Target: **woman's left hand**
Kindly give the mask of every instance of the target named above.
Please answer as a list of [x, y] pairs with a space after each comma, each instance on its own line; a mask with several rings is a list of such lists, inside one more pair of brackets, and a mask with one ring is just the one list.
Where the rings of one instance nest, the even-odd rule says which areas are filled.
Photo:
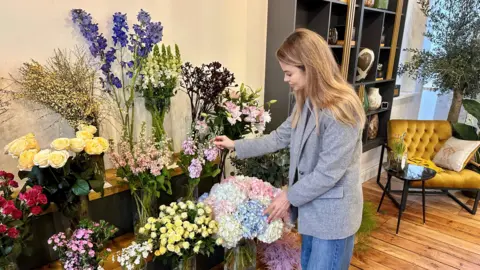
[[264, 212], [264, 214], [268, 214], [268, 220], [269, 224], [272, 221], [285, 217], [285, 216], [288, 211], [290, 207], [290, 203], [288, 200], [287, 195], [287, 191], [283, 190], [278, 196], [274, 198], [274, 199], [267, 209]]

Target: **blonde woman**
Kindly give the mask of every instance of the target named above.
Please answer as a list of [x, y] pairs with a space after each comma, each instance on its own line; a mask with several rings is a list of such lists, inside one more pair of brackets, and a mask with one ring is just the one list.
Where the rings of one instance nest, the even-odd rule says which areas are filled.
[[238, 159], [262, 155], [288, 147], [290, 148], [289, 188], [274, 199], [266, 211], [269, 221], [281, 218], [291, 206], [294, 218], [298, 217], [298, 229], [302, 236], [302, 269], [307, 270], [336, 269], [348, 269], [353, 250], [354, 236], [361, 224], [363, 200], [360, 178], [360, 158], [362, 146], [361, 136], [366, 118], [361, 102], [353, 89], [341, 75], [339, 68], [325, 40], [314, 32], [304, 29], [298, 29], [288, 37], [277, 51], [277, 58], [284, 73], [284, 81], [289, 84], [295, 96], [296, 102], [294, 111], [282, 125], [268, 135], [261, 138], [232, 141], [224, 136], [218, 136], [214, 141], [219, 148], [235, 149]]

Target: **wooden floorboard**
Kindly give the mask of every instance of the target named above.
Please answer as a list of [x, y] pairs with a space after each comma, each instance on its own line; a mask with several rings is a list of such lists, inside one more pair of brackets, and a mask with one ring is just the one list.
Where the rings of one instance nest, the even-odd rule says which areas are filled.
[[[379, 227], [367, 240], [367, 249], [363, 252], [355, 254], [350, 264], [361, 269], [421, 269], [480, 269], [480, 215], [472, 215], [446, 195], [426, 195], [426, 223], [423, 225], [422, 212], [422, 198], [420, 194], [409, 194], [406, 209], [402, 216], [399, 234], [395, 233], [397, 224], [398, 210], [388, 197], [384, 199], [381, 210], [377, 215]], [[374, 179], [363, 183], [364, 200], [372, 202], [377, 207], [383, 192]], [[458, 191], [453, 194], [469, 206], [473, 206], [473, 200], [463, 195]], [[402, 183], [395, 180], [392, 185], [394, 189], [401, 189]], [[400, 202], [400, 194], [394, 194], [395, 198]], [[387, 182], [382, 178], [383, 183]]]

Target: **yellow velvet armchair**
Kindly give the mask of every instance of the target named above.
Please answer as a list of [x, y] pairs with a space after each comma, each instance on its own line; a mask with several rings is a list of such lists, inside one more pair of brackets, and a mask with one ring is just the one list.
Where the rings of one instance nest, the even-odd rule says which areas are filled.
[[[443, 145], [452, 135], [452, 129], [451, 124], [447, 121], [399, 120], [390, 120], [388, 126], [388, 145], [390, 145], [394, 137], [407, 133], [404, 139], [408, 153], [408, 159], [414, 158], [430, 162]], [[471, 214], [475, 214], [477, 209], [480, 198], [480, 174], [468, 169], [464, 169], [459, 172], [446, 170], [437, 173], [435, 177], [425, 182], [425, 188], [431, 190], [437, 190], [437, 193], [442, 193], [447, 195], [457, 202]], [[449, 190], [467, 190], [475, 193], [476, 197], [472, 208], [468, 207], [452, 194]], [[386, 147], [383, 146], [380, 162], [379, 173], [377, 177], [377, 183], [384, 188], [380, 181], [381, 163], [382, 165], [384, 151]], [[421, 181], [412, 182], [412, 188], [421, 188]]]

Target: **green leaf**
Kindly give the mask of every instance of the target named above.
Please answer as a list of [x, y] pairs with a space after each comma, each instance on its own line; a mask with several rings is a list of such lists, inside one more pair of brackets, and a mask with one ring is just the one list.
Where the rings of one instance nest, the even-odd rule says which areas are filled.
[[164, 184], [165, 180], [165, 176], [163, 175], [160, 175], [156, 176], [156, 180], [162, 187]]
[[81, 179], [92, 179], [93, 173], [93, 168], [88, 168], [88, 169], [81, 173], [80, 175]]
[[216, 170], [212, 172], [212, 176], [214, 177], [218, 175], [221, 171], [220, 168], [217, 168]]
[[165, 192], [169, 195], [172, 195], [172, 190], [171, 183], [170, 181], [166, 181], [165, 184], [167, 187], [167, 191]]
[[19, 227], [24, 225], [24, 222], [20, 220], [13, 220], [15, 221], [8, 222], [9, 227]]
[[89, 183], [92, 189], [96, 192], [102, 192], [104, 184], [104, 181], [100, 180], [90, 180]]
[[480, 120], [480, 103], [474, 100], [468, 99], [464, 99], [463, 102], [463, 106], [467, 112], [473, 116], [478, 120]]
[[82, 179], [77, 179], [72, 189], [73, 193], [78, 196], [84, 195], [88, 195], [90, 189], [89, 186], [88, 182]]
[[455, 132], [455, 137], [465, 140], [479, 140], [479, 138], [477, 134], [476, 128], [472, 126], [460, 123], [454, 123], [456, 124], [452, 124], [452, 126]]

